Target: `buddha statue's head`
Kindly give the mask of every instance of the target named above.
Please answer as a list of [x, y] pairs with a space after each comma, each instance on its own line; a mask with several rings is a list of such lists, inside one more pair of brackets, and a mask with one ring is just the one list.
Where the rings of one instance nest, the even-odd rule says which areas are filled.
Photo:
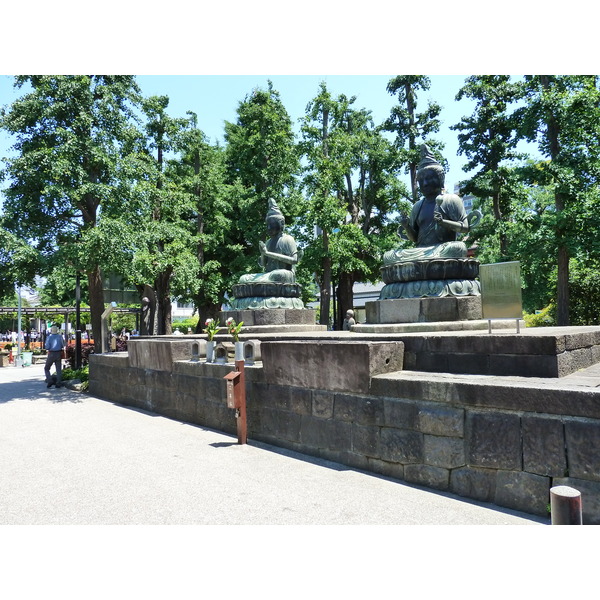
[[421, 193], [426, 197], [434, 197], [439, 195], [444, 187], [445, 175], [442, 165], [436, 160], [428, 147], [424, 143], [421, 147], [421, 160], [418, 166], [417, 173], [417, 179]]
[[267, 226], [267, 232], [270, 237], [273, 237], [282, 232], [285, 226], [285, 219], [278, 207], [275, 200], [271, 199], [269, 201], [269, 209], [267, 213], [265, 221]]

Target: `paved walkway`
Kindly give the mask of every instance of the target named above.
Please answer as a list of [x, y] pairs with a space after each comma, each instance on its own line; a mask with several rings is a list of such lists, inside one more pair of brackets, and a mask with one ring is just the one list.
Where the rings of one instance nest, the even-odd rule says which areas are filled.
[[42, 364], [29, 367], [0, 367], [0, 525], [161, 525], [359, 525], [546, 525], [550, 521], [480, 503], [470, 502], [448, 494], [433, 492], [250, 440], [247, 445], [239, 446], [236, 438], [226, 434], [117, 405], [63, 388], [45, 388]]

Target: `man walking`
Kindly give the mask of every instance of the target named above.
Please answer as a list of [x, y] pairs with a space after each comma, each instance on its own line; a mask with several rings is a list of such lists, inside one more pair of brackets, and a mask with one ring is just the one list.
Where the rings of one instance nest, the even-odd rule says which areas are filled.
[[[51, 333], [46, 340], [45, 347], [48, 352], [48, 354], [44, 369], [46, 380], [47, 388], [51, 388], [54, 383], [56, 388], [61, 387], [61, 383], [62, 367], [61, 363], [62, 357], [62, 351], [64, 347], [64, 341], [62, 337], [58, 332], [58, 328], [56, 326], [52, 326]], [[55, 365], [56, 375], [55, 383], [50, 374], [50, 370], [53, 364]]]

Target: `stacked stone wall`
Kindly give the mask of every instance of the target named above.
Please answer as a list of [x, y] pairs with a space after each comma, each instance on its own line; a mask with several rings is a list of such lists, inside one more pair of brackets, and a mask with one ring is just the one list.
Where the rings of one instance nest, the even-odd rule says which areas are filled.
[[[549, 490], [554, 485], [568, 485], [582, 491], [584, 524], [600, 524], [600, 394], [594, 390], [537, 389], [534, 385], [493, 385], [487, 378], [468, 382], [451, 378], [429, 378], [424, 374], [388, 374], [373, 376], [368, 392], [332, 391], [267, 382], [262, 365], [245, 368], [246, 378], [249, 440], [258, 440], [421, 486], [541, 516], [548, 516]], [[127, 355], [91, 355], [90, 392], [102, 398], [235, 435], [236, 429], [234, 410], [226, 408], [225, 376], [234, 366], [177, 361], [170, 372], [128, 367]]]

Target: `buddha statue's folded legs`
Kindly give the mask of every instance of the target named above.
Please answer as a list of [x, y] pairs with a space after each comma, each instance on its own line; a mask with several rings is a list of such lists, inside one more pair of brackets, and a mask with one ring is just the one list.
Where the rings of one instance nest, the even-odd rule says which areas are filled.
[[293, 271], [285, 269], [277, 269], [264, 273], [247, 274], [240, 276], [239, 283], [271, 282], [276, 283], [295, 283], [295, 276]]

